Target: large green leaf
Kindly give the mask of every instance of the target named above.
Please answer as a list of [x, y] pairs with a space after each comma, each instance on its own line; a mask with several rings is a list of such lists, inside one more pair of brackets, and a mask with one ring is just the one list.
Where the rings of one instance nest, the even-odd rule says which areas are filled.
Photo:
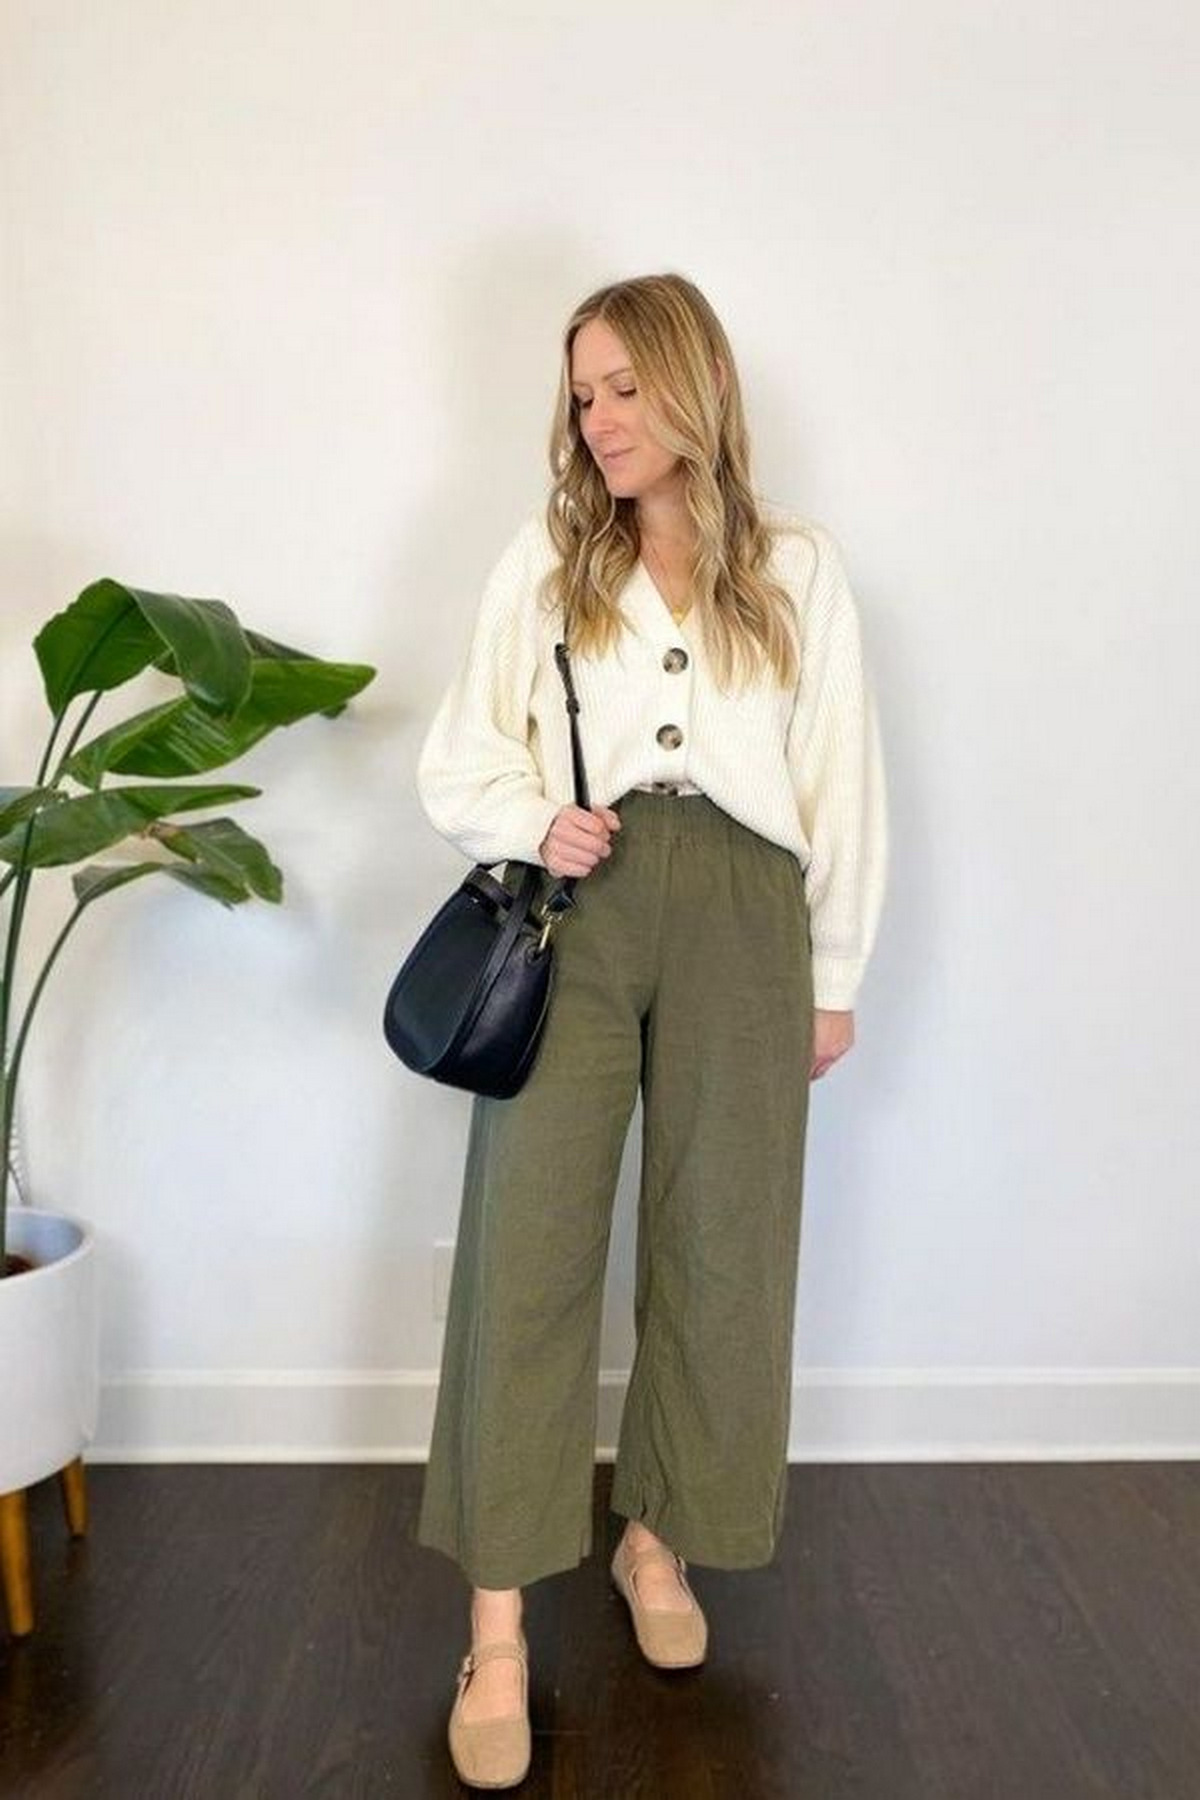
[[67, 609], [51, 618], [34, 639], [47, 700], [56, 718], [74, 696], [115, 688], [158, 659], [166, 646], [174, 671], [198, 704], [220, 712], [234, 712], [249, 692], [251, 651], [235, 613], [222, 602], [153, 593], [104, 578], [89, 585]]
[[152, 861], [135, 864], [123, 865], [90, 864], [72, 876], [72, 883], [78, 900], [86, 905], [110, 891], [149, 874], [162, 873], [229, 906], [244, 901], [249, 897], [248, 891], [233, 881], [210, 870], [195, 868], [186, 863], [175, 864]]
[[[320, 660], [314, 654], [283, 643], [243, 625], [242, 630], [253, 658], [299, 662], [303, 661], [312, 662]], [[174, 657], [170, 649], [165, 649], [152, 666], [169, 675], [178, 674]], [[346, 709], [347, 701], [343, 699], [320, 709], [323, 717], [335, 718]], [[368, 679], [373, 678], [376, 671], [371, 668]], [[215, 604], [201, 600], [200, 605]]]
[[[71, 798], [36, 814], [26, 861], [32, 868], [70, 864], [109, 846], [176, 810], [193, 810], [260, 794], [260, 788], [235, 784], [191, 785], [132, 785]], [[22, 823], [0, 838], [0, 861], [14, 862], [21, 856], [26, 828]]]
[[185, 827], [166, 821], [150, 826], [149, 833], [174, 853], [270, 901], [278, 902], [282, 895], [282, 872], [272, 861], [264, 845], [245, 831], [235, 820], [223, 817]]
[[251, 686], [247, 697], [233, 718], [220, 719], [185, 696], [148, 709], [104, 731], [79, 748], [65, 764], [63, 770], [85, 786], [96, 788], [108, 772], [163, 778], [205, 772], [237, 759], [268, 732], [317, 712], [328, 712], [331, 702], [342, 704], [374, 678], [375, 670], [368, 665], [327, 662], [311, 658], [277, 661], [256, 658], [252, 663]]
[[35, 787], [0, 787], [0, 836], [26, 819], [43, 805], [61, 798], [54, 789]]

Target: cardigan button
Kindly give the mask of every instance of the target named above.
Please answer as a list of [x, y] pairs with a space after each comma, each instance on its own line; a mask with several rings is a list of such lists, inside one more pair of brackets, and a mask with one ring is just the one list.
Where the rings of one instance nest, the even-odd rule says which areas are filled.
[[679, 727], [673, 724], [665, 724], [658, 729], [656, 736], [657, 742], [665, 748], [673, 749], [679, 747], [683, 740], [683, 734]]
[[680, 672], [686, 668], [689, 660], [686, 651], [680, 647], [671, 647], [665, 653], [662, 660], [664, 669], [668, 672]]

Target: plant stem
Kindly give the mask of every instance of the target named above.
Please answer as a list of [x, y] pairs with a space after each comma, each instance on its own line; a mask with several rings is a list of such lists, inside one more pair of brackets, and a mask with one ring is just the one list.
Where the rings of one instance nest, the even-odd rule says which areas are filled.
[[[59, 933], [44, 963], [33, 989], [15, 1040], [7, 1082], [9, 1092], [14, 1092], [26, 1039], [35, 1010], [48, 976], [68, 936], [89, 902], [84, 898], [78, 902]], [[11, 1110], [6, 1120], [6, 1133], [11, 1133]], [[8, 1144], [6, 1139], [5, 1152], [7, 1157]]]
[[27, 824], [22, 851], [17, 864], [17, 883], [11, 901], [7, 929], [0, 1001], [0, 1138], [0, 1276], [7, 1273], [6, 1227], [10, 1153], [15, 1106], [16, 1072], [9, 1067], [7, 1054], [8, 1026], [24, 897], [30, 876], [24, 862], [33, 818]]
[[[26, 822], [20, 853], [0, 886], [0, 895], [14, 883], [4, 942], [3, 972], [0, 976], [0, 1279], [7, 1273], [7, 1202], [17, 1083], [21, 1055], [33, 1010], [49, 970], [84, 903], [77, 905], [55, 943], [37, 981], [23, 1020], [10, 1065], [8, 1058], [8, 1029], [13, 997], [18, 947], [27, 895], [33, 872], [26, 860], [37, 814], [33, 813]], [[101, 698], [99, 689], [92, 693], [62, 753], [52, 781], [47, 784], [46, 774], [66, 712], [66, 706], [55, 715], [34, 784], [57, 788], [63, 777], [63, 767]]]

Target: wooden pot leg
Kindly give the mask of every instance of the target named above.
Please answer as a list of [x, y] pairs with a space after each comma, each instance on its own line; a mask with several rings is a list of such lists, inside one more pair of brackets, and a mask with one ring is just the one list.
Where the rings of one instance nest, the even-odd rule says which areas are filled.
[[67, 1524], [71, 1536], [78, 1538], [87, 1534], [87, 1496], [85, 1482], [85, 1469], [82, 1457], [78, 1457], [59, 1471], [59, 1485]]
[[34, 1628], [30, 1543], [26, 1490], [18, 1489], [0, 1495], [0, 1564], [10, 1632], [15, 1637], [28, 1635]]

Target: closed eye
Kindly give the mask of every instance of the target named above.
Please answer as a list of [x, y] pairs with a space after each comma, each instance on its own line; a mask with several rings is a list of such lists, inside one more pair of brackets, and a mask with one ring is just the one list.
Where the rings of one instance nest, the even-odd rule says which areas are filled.
[[[613, 390], [621, 397], [633, 397], [637, 392], [636, 388], [627, 390]], [[581, 410], [584, 410], [591, 405], [591, 401], [582, 399], [576, 397], [577, 403]]]

